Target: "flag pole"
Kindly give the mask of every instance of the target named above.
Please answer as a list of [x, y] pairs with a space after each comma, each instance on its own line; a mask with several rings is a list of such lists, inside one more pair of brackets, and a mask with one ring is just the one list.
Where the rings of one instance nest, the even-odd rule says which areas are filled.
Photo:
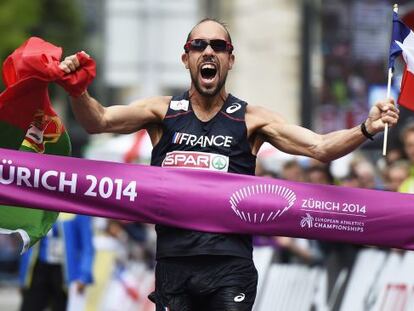
[[[393, 75], [392, 68], [389, 68], [388, 71], [388, 75], [387, 90], [387, 94], [386, 96], [388, 100], [390, 98], [392, 77]], [[387, 145], [388, 131], [388, 127], [389, 129], [388, 123], [385, 123], [384, 135], [383, 146], [383, 156], [386, 156], [387, 150]]]
[[[393, 69], [391, 68], [388, 69], [387, 89], [387, 95], [386, 93], [387, 99], [390, 99], [391, 95], [391, 86], [393, 74]], [[388, 123], [385, 123], [384, 135], [383, 146], [383, 156], [386, 156], [387, 150], [388, 130], [389, 128]], [[396, 13], [398, 13], [398, 4], [394, 4], [393, 7], [393, 11]]]

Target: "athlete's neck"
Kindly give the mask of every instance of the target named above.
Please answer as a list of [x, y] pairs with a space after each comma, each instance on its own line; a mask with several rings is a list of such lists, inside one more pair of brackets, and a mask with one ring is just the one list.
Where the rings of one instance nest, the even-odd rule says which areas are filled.
[[223, 87], [219, 93], [213, 96], [206, 96], [201, 94], [193, 87], [191, 87], [189, 91], [189, 99], [190, 99], [193, 106], [197, 106], [200, 109], [206, 111], [219, 110], [222, 106], [227, 98], [228, 95], [224, 87]]
[[214, 96], [206, 96], [199, 93], [196, 89], [192, 87], [189, 92], [189, 97], [194, 112], [198, 119], [204, 122], [211, 120], [221, 109], [227, 97], [227, 94], [224, 88], [217, 94]]

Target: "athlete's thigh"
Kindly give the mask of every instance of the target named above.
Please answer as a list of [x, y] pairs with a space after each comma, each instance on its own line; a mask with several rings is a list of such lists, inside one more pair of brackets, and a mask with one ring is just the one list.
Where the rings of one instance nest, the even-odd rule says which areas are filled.
[[156, 311], [196, 311], [193, 307], [190, 299], [187, 295], [183, 294], [177, 295], [171, 295], [165, 296], [161, 295], [157, 295], [156, 302]]
[[156, 266], [155, 276], [156, 280], [156, 286], [155, 291], [151, 296], [152, 300], [156, 303], [156, 311], [193, 311], [191, 302], [186, 283], [188, 276], [182, 265], [180, 264], [165, 262], [158, 262]]
[[256, 296], [257, 284], [258, 278], [257, 271], [252, 261], [236, 258], [218, 267], [219, 269], [215, 274], [217, 279], [211, 283], [215, 284], [214, 289], [208, 296], [208, 301], [206, 299], [205, 310], [224, 311], [250, 311], [254, 303]]

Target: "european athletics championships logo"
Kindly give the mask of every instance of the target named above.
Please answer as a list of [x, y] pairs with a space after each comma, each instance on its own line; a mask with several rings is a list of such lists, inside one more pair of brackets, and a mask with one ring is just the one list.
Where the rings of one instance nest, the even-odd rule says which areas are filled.
[[[243, 187], [239, 189], [232, 194], [229, 201], [234, 212], [241, 220], [251, 223], [265, 223], [271, 221], [273, 221], [291, 208], [296, 200], [296, 194], [290, 189], [284, 186], [272, 184], [257, 184]], [[265, 196], [270, 199], [268, 200], [283, 199], [285, 203], [282, 207], [267, 211], [257, 212], [252, 212], [245, 208], [243, 201], [252, 199], [259, 196]]]

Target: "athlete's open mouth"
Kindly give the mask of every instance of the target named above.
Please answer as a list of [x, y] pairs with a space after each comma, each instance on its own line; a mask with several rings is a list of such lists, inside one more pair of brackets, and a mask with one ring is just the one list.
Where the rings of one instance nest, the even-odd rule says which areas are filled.
[[216, 76], [217, 72], [217, 68], [215, 64], [213, 63], [206, 63], [201, 66], [201, 69], [200, 71], [202, 79], [211, 80]]

